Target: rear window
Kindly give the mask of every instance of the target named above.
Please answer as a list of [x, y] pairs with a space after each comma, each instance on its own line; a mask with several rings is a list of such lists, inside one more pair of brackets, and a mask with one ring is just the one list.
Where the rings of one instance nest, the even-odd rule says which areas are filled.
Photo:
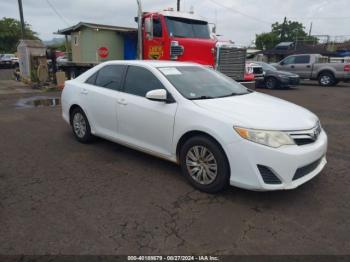
[[310, 62], [310, 56], [306, 55], [304, 56], [296, 56], [295, 59], [295, 63], [298, 64], [306, 64]]
[[[96, 76], [95, 85], [98, 86], [107, 88], [115, 90], [119, 90], [121, 89], [122, 81], [126, 67], [125, 65], [107, 65], [98, 71]], [[94, 80], [92, 75], [92, 79], [89, 78], [87, 82], [92, 81]]]

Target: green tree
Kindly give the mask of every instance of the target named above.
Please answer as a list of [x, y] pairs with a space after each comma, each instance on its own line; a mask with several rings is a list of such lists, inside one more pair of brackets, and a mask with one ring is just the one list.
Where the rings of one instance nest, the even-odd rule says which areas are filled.
[[[21, 25], [20, 21], [17, 20], [12, 18], [7, 18], [5, 17], [0, 20], [0, 53], [12, 53], [16, 51], [18, 42], [21, 38]], [[25, 28], [25, 39], [38, 39], [37, 33], [31, 30], [30, 25], [26, 23]]]
[[310, 36], [305, 32], [305, 28], [303, 24], [299, 22], [289, 20], [285, 17], [282, 23], [277, 22], [271, 25], [271, 32], [267, 33], [257, 34], [255, 43], [257, 48], [264, 50], [272, 48], [279, 43], [287, 41], [293, 42], [297, 39], [302, 39], [307, 42], [317, 42], [317, 38]]

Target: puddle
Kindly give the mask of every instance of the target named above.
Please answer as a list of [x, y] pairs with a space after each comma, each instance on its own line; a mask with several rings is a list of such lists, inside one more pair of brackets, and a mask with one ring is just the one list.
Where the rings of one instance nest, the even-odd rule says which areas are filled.
[[60, 99], [55, 97], [29, 97], [31, 98], [26, 98], [18, 100], [16, 104], [16, 107], [23, 108], [45, 107], [54, 107], [60, 105]]

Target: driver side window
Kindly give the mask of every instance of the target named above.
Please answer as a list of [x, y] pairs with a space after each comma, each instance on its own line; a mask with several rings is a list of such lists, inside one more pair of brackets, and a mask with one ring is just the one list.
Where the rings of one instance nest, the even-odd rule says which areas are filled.
[[162, 37], [162, 26], [160, 18], [153, 18], [153, 37]]
[[281, 64], [284, 65], [294, 64], [295, 62], [295, 56], [289, 56], [291, 57], [287, 57], [287, 58], [283, 60]]

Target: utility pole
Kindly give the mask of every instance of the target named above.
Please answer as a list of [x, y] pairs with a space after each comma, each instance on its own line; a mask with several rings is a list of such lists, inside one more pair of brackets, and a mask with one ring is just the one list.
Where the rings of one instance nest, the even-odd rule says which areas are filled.
[[309, 32], [309, 36], [311, 36], [313, 24], [311, 21]]
[[23, 14], [22, 0], [18, 0], [19, 9], [21, 24], [21, 34], [23, 40], [25, 37], [25, 24]]
[[180, 11], [180, 0], [177, 0], [177, 11]]

